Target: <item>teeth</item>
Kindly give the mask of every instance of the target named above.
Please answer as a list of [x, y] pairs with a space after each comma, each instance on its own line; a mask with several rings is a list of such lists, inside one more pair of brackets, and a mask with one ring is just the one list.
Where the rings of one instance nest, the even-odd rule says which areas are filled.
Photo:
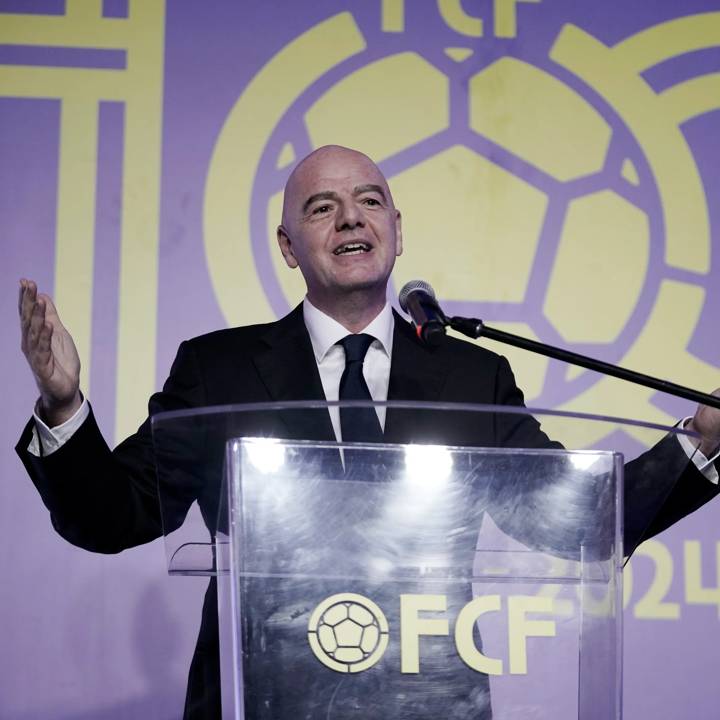
[[333, 253], [337, 255], [346, 254], [358, 254], [364, 252], [368, 252], [371, 247], [364, 243], [350, 243], [337, 248]]

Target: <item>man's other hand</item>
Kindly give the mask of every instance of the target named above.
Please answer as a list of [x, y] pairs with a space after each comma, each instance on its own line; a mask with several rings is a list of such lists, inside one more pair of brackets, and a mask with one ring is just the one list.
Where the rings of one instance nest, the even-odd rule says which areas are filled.
[[[709, 406], [700, 405], [691, 421], [687, 424], [686, 429], [697, 432], [701, 439], [698, 449], [707, 457], [711, 457], [720, 447], [720, 410]], [[720, 389], [716, 389], [712, 394], [717, 397], [720, 397]]]
[[82, 404], [82, 397], [79, 390], [80, 360], [73, 339], [64, 326], [50, 297], [45, 294], [38, 294], [36, 282], [22, 278], [20, 282], [18, 307], [21, 327], [21, 348], [29, 364], [40, 392], [40, 413], [44, 421], [51, 427], [59, 425], [72, 417]]

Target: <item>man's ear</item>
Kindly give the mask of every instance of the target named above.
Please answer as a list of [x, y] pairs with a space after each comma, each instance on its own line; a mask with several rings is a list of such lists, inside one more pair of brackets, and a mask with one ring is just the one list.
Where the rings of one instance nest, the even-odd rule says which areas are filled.
[[291, 242], [287, 230], [283, 225], [279, 225], [277, 229], [277, 241], [281, 252], [287, 265], [292, 269], [298, 268], [298, 262], [294, 255]]
[[400, 211], [396, 210], [395, 226], [396, 234], [396, 256], [400, 256], [403, 252], [402, 229], [402, 219]]

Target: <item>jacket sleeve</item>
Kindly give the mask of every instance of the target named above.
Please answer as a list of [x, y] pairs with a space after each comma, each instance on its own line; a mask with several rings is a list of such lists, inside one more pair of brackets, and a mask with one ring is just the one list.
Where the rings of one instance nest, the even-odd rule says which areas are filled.
[[[34, 420], [28, 423], [16, 447], [17, 452], [50, 514], [52, 523], [60, 535], [73, 544], [95, 552], [112, 553], [156, 539], [163, 533], [157, 485], [157, 479], [150, 416], [137, 431], [114, 450], [109, 449], [92, 412], [73, 436], [57, 451], [46, 457], [37, 457], [28, 451]], [[196, 357], [191, 345], [184, 343], [180, 346], [169, 376], [162, 391], [152, 396], [149, 403], [149, 416], [162, 411], [184, 409], [204, 405], [205, 393]], [[193, 498], [184, 497], [182, 513], [186, 512]]]
[[624, 520], [625, 555], [629, 557], [642, 541], [660, 533], [693, 512], [719, 494], [720, 488], [706, 478], [687, 455], [675, 436], [669, 434], [657, 444], [634, 460], [625, 465]]
[[[530, 546], [563, 552], [574, 544], [584, 532], [603, 536], [604, 530], [593, 513], [602, 495], [602, 477], [597, 478], [595, 483], [573, 482], [573, 471], [559, 458], [554, 462], [546, 463], [542, 473], [532, 474], [496, 489], [491, 513], [499, 525]], [[702, 506], [720, 492], [720, 488], [706, 479], [685, 452], [675, 436], [669, 434], [654, 446], [624, 467], [623, 520], [624, 553], [628, 558], [641, 542], [661, 532]], [[504, 447], [548, 449], [562, 449], [562, 445], [549, 439], [532, 415], [498, 415], [496, 423], [497, 445]], [[496, 403], [524, 408], [523, 394], [516, 385], [511, 369], [505, 358], [500, 358], [496, 382]], [[518, 493], [525, 499], [520, 504]], [[546, 522], [537, 522], [541, 516]]]

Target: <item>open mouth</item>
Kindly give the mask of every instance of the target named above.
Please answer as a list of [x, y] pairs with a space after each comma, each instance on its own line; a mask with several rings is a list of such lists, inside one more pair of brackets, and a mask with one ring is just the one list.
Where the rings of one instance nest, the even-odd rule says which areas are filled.
[[369, 244], [361, 242], [352, 242], [341, 245], [332, 252], [337, 256], [346, 255], [355, 255], [369, 252], [373, 249]]

